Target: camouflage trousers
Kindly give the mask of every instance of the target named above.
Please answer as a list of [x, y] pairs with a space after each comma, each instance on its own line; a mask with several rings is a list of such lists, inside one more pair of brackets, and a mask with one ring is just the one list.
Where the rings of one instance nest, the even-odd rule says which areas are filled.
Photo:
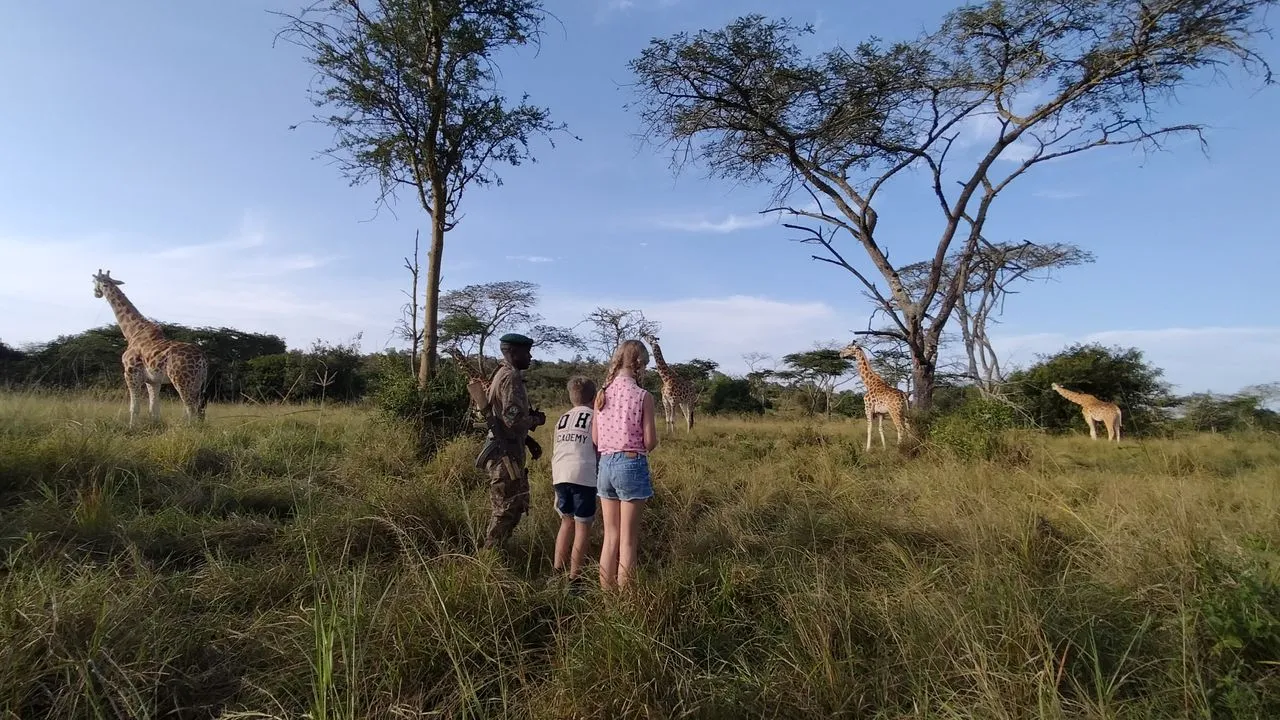
[[499, 546], [511, 536], [522, 515], [529, 511], [529, 494], [528, 469], [515, 462], [516, 476], [512, 477], [501, 462], [496, 462], [489, 465], [491, 516], [483, 546], [487, 548]]

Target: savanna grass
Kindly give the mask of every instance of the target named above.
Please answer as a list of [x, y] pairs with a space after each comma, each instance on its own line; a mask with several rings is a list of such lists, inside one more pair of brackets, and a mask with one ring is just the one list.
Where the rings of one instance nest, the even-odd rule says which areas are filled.
[[503, 556], [476, 552], [488, 515], [485, 480], [472, 464], [479, 442], [461, 438], [421, 464], [408, 433], [353, 407], [210, 406], [205, 426], [187, 427], [167, 402], [164, 426], [129, 428], [121, 399], [0, 394], [0, 716], [16, 718], [803, 717], [1023, 718], [1280, 717], [1280, 585], [1274, 560], [1280, 541], [1280, 444], [1275, 436], [1198, 436], [1107, 444], [1009, 431], [977, 457], [935, 445], [865, 451], [862, 423], [711, 419], [666, 438], [651, 460], [657, 494], [646, 514], [639, 584], [627, 595], [571, 597], [549, 568], [556, 525], [547, 459], [532, 465], [532, 507]]

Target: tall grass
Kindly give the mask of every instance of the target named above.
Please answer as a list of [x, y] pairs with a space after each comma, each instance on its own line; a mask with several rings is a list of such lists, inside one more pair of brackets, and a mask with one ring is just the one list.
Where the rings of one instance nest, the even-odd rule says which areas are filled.
[[713, 419], [664, 439], [652, 462], [657, 494], [646, 513], [638, 586], [629, 594], [571, 597], [549, 569], [556, 525], [547, 459], [532, 466], [532, 508], [502, 556], [475, 552], [489, 515], [484, 478], [472, 466], [478, 442], [456, 440], [423, 465], [408, 434], [357, 408], [210, 406], [204, 427], [185, 426], [175, 403], [165, 404], [165, 426], [129, 428], [123, 402], [73, 396], [0, 395], [0, 717], [110, 718], [745, 717], [1021, 718], [1280, 717], [1280, 522], [1280, 444], [1275, 436], [1200, 436], [1109, 444], [1007, 431], [996, 442], [864, 451], [864, 424]]

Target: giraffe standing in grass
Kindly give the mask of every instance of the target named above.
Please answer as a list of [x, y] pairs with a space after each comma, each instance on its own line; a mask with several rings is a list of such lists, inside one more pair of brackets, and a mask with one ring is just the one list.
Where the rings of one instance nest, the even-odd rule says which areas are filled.
[[910, 430], [906, 415], [907, 402], [905, 393], [884, 381], [871, 367], [862, 348], [855, 343], [851, 343], [839, 352], [839, 357], [847, 359], [852, 358], [856, 360], [858, 371], [865, 387], [864, 404], [868, 426], [867, 433], [866, 449], [870, 450], [872, 439], [872, 425], [875, 417], [879, 416], [879, 433], [883, 448], [887, 446], [883, 425], [884, 415], [888, 415], [893, 423], [897, 437], [897, 444], [901, 444], [903, 435]]
[[691, 431], [698, 394], [696, 387], [688, 380], [677, 375], [665, 361], [655, 335], [645, 334], [641, 338], [652, 347], [653, 358], [662, 382], [662, 401], [668, 433], [675, 430], [675, 418], [676, 408], [680, 409], [686, 420], [686, 430]]
[[209, 366], [204, 353], [196, 344], [166, 339], [159, 325], [143, 316], [118, 287], [124, 283], [99, 270], [93, 277], [95, 298], [106, 298], [114, 313], [127, 344], [122, 361], [130, 405], [129, 425], [133, 425], [140, 405], [142, 388], [145, 384], [149, 399], [149, 410], [153, 420], [159, 421], [159, 392], [165, 383], [173, 385], [184, 407], [187, 419], [203, 419], [207, 399], [203, 392]]
[[1115, 403], [1103, 401], [1091, 394], [1069, 390], [1056, 383], [1051, 383], [1051, 388], [1067, 400], [1081, 407], [1083, 416], [1089, 428], [1091, 439], [1098, 439], [1095, 422], [1102, 422], [1107, 432], [1107, 441], [1114, 439], [1117, 444], [1120, 440], [1121, 410]]

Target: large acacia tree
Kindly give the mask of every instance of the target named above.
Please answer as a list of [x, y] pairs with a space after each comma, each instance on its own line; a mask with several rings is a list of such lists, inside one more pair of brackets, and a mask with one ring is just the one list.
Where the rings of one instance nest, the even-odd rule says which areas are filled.
[[[786, 214], [817, 250], [814, 257], [850, 273], [889, 313], [890, 327], [860, 332], [894, 338], [911, 350], [914, 405], [930, 406], [942, 333], [965, 288], [964, 274], [945, 272], [953, 260], [965, 267], [980, 247], [984, 225], [999, 193], [1034, 166], [1103, 146], [1130, 145], [1157, 148], [1169, 137], [1185, 134], [1202, 139], [1203, 125], [1158, 123], [1160, 107], [1179, 88], [1232, 63], [1271, 82], [1269, 67], [1248, 44], [1262, 31], [1261, 12], [1278, 0], [991, 0], [947, 13], [938, 29], [913, 40], [886, 45], [874, 40], [805, 57], [796, 41], [812, 28], [750, 14], [720, 29], [655, 39], [629, 64], [637, 79], [636, 107], [649, 139], [672, 148], [676, 168], [698, 161], [715, 177], [768, 184], [776, 190], [773, 211]], [[919, 288], [908, 288], [877, 230], [877, 204], [887, 183], [908, 172], [923, 172], [939, 213], [937, 239], [926, 255], [927, 272]], [[975, 159], [964, 160], [955, 143], [963, 130], [979, 143]], [[859, 261], [848, 240], [866, 257]]]
[[458, 345], [469, 342], [483, 368], [487, 344], [492, 338], [508, 331], [519, 331], [529, 336], [539, 348], [561, 346], [579, 350], [584, 349], [584, 343], [571, 329], [544, 324], [542, 316], [534, 311], [538, 303], [539, 284], [527, 281], [500, 281], [490, 283], [469, 285], [444, 293], [441, 298], [441, 309], [444, 315], [441, 324], [441, 341]]
[[539, 0], [329, 0], [312, 5], [298, 15], [283, 14], [288, 20], [282, 34], [305, 48], [319, 78], [311, 91], [314, 104], [336, 111], [318, 120], [335, 130], [335, 143], [325, 151], [354, 183], [378, 181], [383, 202], [401, 188], [409, 188], [432, 221], [423, 306], [423, 346], [418, 371], [419, 387], [425, 387], [436, 366], [441, 266], [445, 235], [460, 219], [458, 211], [466, 187], [502, 183], [494, 168], [533, 159], [529, 146], [534, 136], [550, 137], [565, 127], [551, 121], [549, 110], [529, 104], [527, 94], [514, 103], [497, 89], [495, 56], [501, 51], [539, 42], [544, 14]]

